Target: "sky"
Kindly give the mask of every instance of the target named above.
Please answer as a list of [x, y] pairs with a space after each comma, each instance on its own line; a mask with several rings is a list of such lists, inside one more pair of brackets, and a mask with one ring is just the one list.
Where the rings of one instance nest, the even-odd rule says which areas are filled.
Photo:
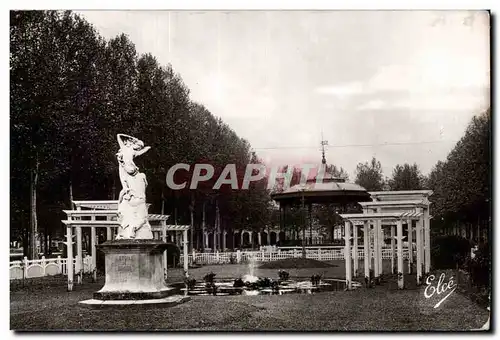
[[125, 32], [135, 44], [138, 53], [152, 53], [163, 66], [170, 63], [189, 88], [192, 100], [201, 103], [216, 116], [221, 117], [241, 137], [247, 139], [260, 158], [268, 164], [320, 163], [321, 159], [320, 143], [322, 138], [328, 142], [326, 153], [327, 162], [344, 168], [354, 181], [356, 165], [375, 157], [381, 162], [384, 175], [390, 177], [395, 164], [417, 163], [426, 175], [439, 160], [443, 160], [462, 136], [471, 118], [489, 107], [490, 77], [489, 15], [485, 12], [449, 11], [279, 11], [84, 11], [79, 13], [95, 26], [103, 37], [110, 38]]

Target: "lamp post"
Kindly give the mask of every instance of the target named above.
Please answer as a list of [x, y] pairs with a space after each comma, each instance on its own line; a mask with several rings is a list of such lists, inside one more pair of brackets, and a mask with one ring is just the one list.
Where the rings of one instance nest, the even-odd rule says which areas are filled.
[[310, 202], [308, 206], [309, 224], [309, 245], [312, 245], [312, 205]]
[[305, 206], [305, 198], [304, 196], [305, 188], [303, 188], [301, 189], [302, 195], [302, 215], [303, 219], [302, 238], [302, 257], [305, 258], [306, 258], [305, 239], [306, 239], [305, 235], [306, 225]]

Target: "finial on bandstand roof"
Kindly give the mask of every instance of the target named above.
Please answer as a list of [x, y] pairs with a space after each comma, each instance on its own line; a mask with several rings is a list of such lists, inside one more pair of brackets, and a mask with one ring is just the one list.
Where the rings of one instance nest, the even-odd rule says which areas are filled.
[[321, 144], [322, 148], [322, 164], [324, 165], [326, 164], [325, 151], [325, 146], [329, 145], [328, 144], [328, 141], [327, 141], [323, 139], [323, 134], [322, 136]]

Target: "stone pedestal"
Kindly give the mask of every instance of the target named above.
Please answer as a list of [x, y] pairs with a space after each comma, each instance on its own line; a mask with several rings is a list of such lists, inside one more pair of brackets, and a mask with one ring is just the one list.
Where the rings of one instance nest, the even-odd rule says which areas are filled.
[[165, 283], [163, 270], [162, 257], [163, 252], [168, 248], [168, 244], [164, 242], [156, 240], [117, 240], [113, 241], [108, 241], [98, 247], [105, 255], [105, 265], [106, 275], [104, 288], [94, 294], [94, 299], [103, 300], [134, 300], [157, 299], [163, 298], [173, 293], [172, 289], [167, 287]]
[[165, 250], [172, 245], [158, 240], [127, 240], [120, 240], [108, 241], [96, 247], [105, 253], [105, 266], [106, 274], [104, 287], [93, 295], [93, 299], [83, 301], [79, 303], [93, 308], [127, 306], [146, 306], [153, 307], [157, 306], [166, 307], [189, 301], [191, 297], [179, 295], [180, 290], [165, 285], [162, 258]]

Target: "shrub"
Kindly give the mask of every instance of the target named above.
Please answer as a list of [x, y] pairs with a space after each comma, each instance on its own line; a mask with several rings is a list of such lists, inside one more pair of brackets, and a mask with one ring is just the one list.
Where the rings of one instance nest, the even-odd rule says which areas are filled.
[[204, 279], [205, 283], [209, 284], [213, 284], [214, 282], [214, 281], [216, 274], [215, 275], [212, 271], [211, 273], [205, 275], [203, 279]]
[[271, 286], [271, 279], [269, 278], [259, 278], [259, 280], [257, 282], [258, 287], [262, 288], [266, 288]]
[[280, 280], [285, 281], [289, 279], [289, 273], [285, 271], [281, 270], [278, 273]]
[[242, 279], [240, 278], [236, 279], [235, 280], [233, 286], [233, 287], [238, 288], [244, 287], [244, 283]]
[[468, 255], [470, 255], [471, 244], [468, 240], [462, 237], [454, 235], [447, 235], [445, 236], [437, 236], [431, 239], [431, 262], [434, 269], [454, 269], [458, 267], [462, 267], [465, 263]]
[[311, 281], [312, 285], [316, 286], [320, 284], [321, 280], [321, 275], [319, 274], [315, 275], [312, 275], [311, 277]]
[[470, 274], [473, 285], [479, 287], [490, 287], [491, 256], [491, 250], [488, 243], [484, 243], [486, 244], [481, 244], [475, 253], [475, 257], [469, 260], [467, 264], [467, 269]]
[[195, 287], [197, 281], [195, 280], [197, 279], [191, 278], [192, 279], [186, 278], [185, 281], [186, 287], [187, 285], [188, 290], [193, 290]]

